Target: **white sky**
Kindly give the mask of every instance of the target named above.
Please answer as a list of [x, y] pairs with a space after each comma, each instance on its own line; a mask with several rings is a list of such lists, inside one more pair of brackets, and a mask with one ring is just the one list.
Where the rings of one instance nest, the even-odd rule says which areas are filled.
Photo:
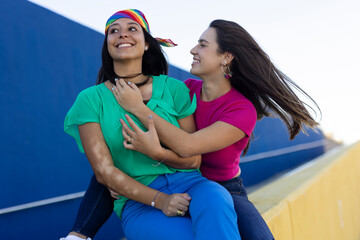
[[154, 37], [170, 38], [180, 45], [174, 48], [164, 48], [170, 63], [188, 71], [192, 60], [189, 50], [196, 44], [199, 37], [213, 19], [224, 19], [234, 21], [243, 26], [257, 41], [268, 54], [275, 64], [309, 94], [318, 104], [322, 111], [321, 128], [325, 133], [348, 144], [360, 140], [360, 113], [359, 109], [360, 99], [358, 92], [360, 88], [360, 75], [357, 70], [360, 69], [360, 0], [305, 0], [301, 1], [283, 0], [231, 0], [210, 0], [206, 1], [184, 0], [175, 1], [153, 0], [134, 0], [130, 1], [112, 0], [63, 0], [59, 1], [43, 0], [33, 0], [31, 1], [97, 31], [103, 33], [106, 20], [116, 11], [131, 8], [139, 9], [144, 13], [149, 23], [151, 32]]

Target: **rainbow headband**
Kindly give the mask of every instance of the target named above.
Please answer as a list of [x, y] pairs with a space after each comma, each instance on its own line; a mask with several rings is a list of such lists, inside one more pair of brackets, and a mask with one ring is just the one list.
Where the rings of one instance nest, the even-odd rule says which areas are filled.
[[[131, 19], [135, 21], [141, 25], [149, 34], [150, 30], [149, 25], [144, 14], [139, 10], [135, 9], [129, 9], [125, 10], [119, 11], [114, 14], [107, 20], [105, 30], [105, 34], [107, 33], [108, 29], [112, 23], [118, 19], [125, 18]], [[155, 38], [159, 43], [161, 45], [167, 47], [173, 47], [178, 45], [176, 44], [169, 39]]]

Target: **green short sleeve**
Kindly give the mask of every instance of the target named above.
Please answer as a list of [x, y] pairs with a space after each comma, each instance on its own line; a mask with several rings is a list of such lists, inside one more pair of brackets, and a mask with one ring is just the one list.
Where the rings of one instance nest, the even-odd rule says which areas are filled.
[[[74, 137], [81, 152], [84, 152], [79, 133], [78, 126], [86, 123], [93, 122], [100, 124], [103, 136], [109, 150], [115, 167], [142, 184], [149, 185], [158, 175], [163, 174], [173, 173], [177, 171], [194, 171], [194, 169], [175, 169], [164, 164], [156, 165], [158, 162], [139, 152], [127, 149], [123, 146], [124, 137], [122, 133], [122, 126], [118, 119], [124, 119], [124, 114], [129, 114], [140, 128], [146, 129], [141, 122], [119, 105], [111, 90], [110, 91], [104, 83], [90, 87], [81, 92], [67, 114], [65, 119], [64, 128], [65, 132]], [[178, 80], [162, 75], [160, 76], [153, 76], [153, 89], [152, 96], [147, 105], [153, 112], [179, 128], [178, 118], [185, 117], [193, 113], [196, 106], [190, 100], [189, 91], [184, 83]], [[118, 216], [120, 216], [127, 198], [121, 198], [114, 203], [115, 210]]]
[[177, 119], [181, 119], [193, 114], [196, 108], [196, 99], [195, 95], [192, 101], [191, 101], [189, 93], [191, 91], [187, 88], [186, 84], [178, 80], [173, 79], [174, 83], [173, 89], [174, 93], [173, 94], [175, 111], [178, 113]]
[[92, 87], [80, 92], [77, 98], [73, 105], [70, 109], [65, 118], [64, 125], [64, 131], [73, 137], [74, 137], [81, 152], [85, 152], [82, 146], [78, 128], [78, 126], [89, 122], [93, 122], [100, 123], [99, 114], [100, 99], [96, 91], [96, 87]]

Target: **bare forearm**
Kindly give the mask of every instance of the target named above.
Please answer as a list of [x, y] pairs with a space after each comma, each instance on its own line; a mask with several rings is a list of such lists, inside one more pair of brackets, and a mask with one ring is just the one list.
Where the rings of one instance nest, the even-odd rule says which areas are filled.
[[[134, 113], [147, 127], [146, 120], [149, 115], [152, 115], [157, 133], [159, 139], [171, 149], [182, 157], [187, 157], [217, 151], [233, 144], [246, 136], [246, 134], [239, 128], [230, 124], [220, 120], [202, 129], [195, 132], [189, 131], [190, 133], [176, 127], [158, 116], [144, 105], [145, 107], [140, 108]], [[186, 118], [178, 120], [181, 121], [186, 120]]]
[[135, 180], [122, 171], [116, 168], [113, 162], [112, 157], [103, 137], [100, 124], [96, 123], [88, 123], [79, 126], [79, 131], [83, 147], [86, 155], [98, 181], [109, 188], [123, 196], [136, 201], [149, 205], [158, 191], [150, 188]]
[[[97, 171], [95, 174], [99, 182], [116, 192], [120, 195], [138, 202], [148, 205], [150, 205], [158, 191], [147, 186], [135, 180], [120, 170], [115, 167], [108, 167], [103, 169], [105, 171]], [[155, 203], [159, 202], [165, 194], [160, 192], [156, 198]], [[158, 207], [157, 203], [154, 207]]]
[[180, 156], [186, 158], [198, 154], [194, 148], [195, 145], [192, 143], [196, 140], [192, 134], [185, 131], [175, 126], [162, 118], [155, 113], [146, 106], [145, 105], [133, 112], [134, 115], [147, 127], [147, 118], [152, 115], [158, 135], [161, 141]]
[[166, 165], [172, 167], [179, 169], [197, 169], [200, 167], [201, 163], [201, 155], [197, 155], [185, 158], [181, 157], [173, 151], [169, 149], [165, 149], [163, 148], [162, 152], [155, 156], [155, 159], [161, 163]]

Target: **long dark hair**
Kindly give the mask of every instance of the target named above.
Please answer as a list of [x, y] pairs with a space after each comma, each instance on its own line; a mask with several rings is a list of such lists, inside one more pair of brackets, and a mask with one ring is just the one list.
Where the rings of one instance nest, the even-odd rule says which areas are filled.
[[[260, 47], [249, 33], [237, 23], [224, 20], [215, 20], [209, 25], [216, 30], [217, 35], [218, 51], [221, 53], [230, 52], [234, 57], [230, 65], [230, 69], [232, 73], [230, 80], [232, 86], [250, 100], [256, 109], [258, 120], [265, 116], [269, 116], [271, 112], [275, 112], [283, 121], [286, 124], [291, 141], [301, 130], [305, 132], [304, 125], [314, 129], [318, 124], [305, 106], [309, 106], [299, 99], [292, 89], [293, 88], [305, 95], [309, 99], [319, 108], [315, 101], [286, 75], [273, 65], [269, 57]], [[249, 145], [244, 150], [245, 155]]]
[[[145, 75], [153, 75], [157, 76], [162, 74], [167, 75], [168, 71], [168, 64], [165, 57], [162, 49], [159, 44], [157, 40], [150, 35], [144, 28], [142, 28], [144, 33], [145, 40], [149, 45], [148, 50], [144, 52], [142, 63], [142, 73]], [[115, 79], [116, 75], [114, 71], [113, 60], [109, 53], [107, 45], [107, 41], [108, 33], [106, 33], [103, 44], [102, 51], [102, 65], [98, 73], [96, 84], [100, 84], [108, 80], [114, 84], [115, 84], [114, 77]]]

